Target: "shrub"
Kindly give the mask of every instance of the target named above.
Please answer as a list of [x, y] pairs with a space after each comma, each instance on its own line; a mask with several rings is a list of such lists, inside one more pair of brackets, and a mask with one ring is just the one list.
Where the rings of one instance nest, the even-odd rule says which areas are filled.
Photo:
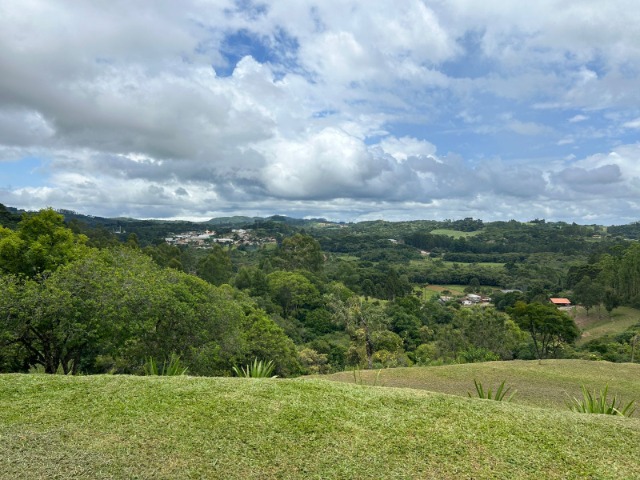
[[581, 387], [583, 395], [583, 399], [572, 398], [567, 405], [571, 411], [583, 413], [604, 414], [626, 416], [631, 416], [635, 410], [633, 406], [635, 399], [624, 405], [622, 402], [615, 394], [611, 400], [607, 400], [608, 390], [608, 385], [597, 395], [595, 391], [592, 393], [588, 391], [584, 385]]
[[[508, 402], [511, 401], [517, 391], [513, 391], [510, 396], [506, 397], [507, 393], [511, 390], [511, 387], [504, 389], [506, 380], [502, 382], [495, 392], [495, 395], [492, 391], [490, 387], [486, 392], [483, 387], [482, 383], [474, 379], [474, 382], [477, 394], [479, 398], [492, 400], [499, 401], [504, 401]], [[469, 391], [467, 396], [472, 397], [472, 395]]]
[[253, 378], [275, 378], [278, 376], [276, 375], [271, 376], [275, 368], [274, 362], [270, 360], [266, 362], [265, 361], [254, 358], [254, 361], [244, 367], [233, 366], [233, 371], [238, 377]]
[[185, 375], [189, 367], [185, 367], [181, 360], [179, 355], [172, 353], [167, 361], [165, 361], [160, 368], [153, 358], [149, 357], [145, 363], [144, 370], [145, 375], [172, 376], [178, 376]]

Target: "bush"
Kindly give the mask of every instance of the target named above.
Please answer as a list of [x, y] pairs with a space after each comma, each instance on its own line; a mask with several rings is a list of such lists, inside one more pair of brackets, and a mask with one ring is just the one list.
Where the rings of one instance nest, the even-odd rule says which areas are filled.
[[[517, 391], [515, 391], [508, 397], [506, 397], [507, 393], [511, 390], [511, 386], [505, 389], [505, 381], [503, 381], [497, 389], [494, 394], [490, 388], [485, 391], [483, 387], [482, 383], [474, 379], [474, 382], [477, 394], [479, 398], [492, 400], [499, 401], [504, 401], [508, 402], [511, 401]], [[472, 395], [469, 391], [467, 396], [472, 397]]]
[[275, 368], [274, 362], [270, 360], [266, 362], [255, 358], [253, 362], [243, 367], [233, 366], [233, 371], [238, 377], [253, 378], [275, 378], [278, 376], [276, 375], [271, 376]]
[[570, 410], [581, 413], [604, 414], [624, 416], [631, 416], [635, 410], [633, 406], [635, 399], [625, 405], [615, 394], [610, 401], [607, 400], [608, 390], [608, 385], [597, 395], [595, 391], [592, 393], [588, 391], [584, 385], [581, 387], [583, 395], [582, 399], [573, 398], [567, 405]]

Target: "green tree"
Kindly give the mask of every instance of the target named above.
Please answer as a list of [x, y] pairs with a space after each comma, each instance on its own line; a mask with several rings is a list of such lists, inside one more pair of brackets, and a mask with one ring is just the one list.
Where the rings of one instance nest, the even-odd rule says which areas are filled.
[[603, 303], [608, 314], [611, 318], [612, 311], [619, 306], [620, 302], [620, 298], [616, 292], [612, 288], [607, 288], [604, 293], [603, 298]]
[[232, 266], [231, 259], [228, 252], [224, 251], [219, 245], [214, 245], [210, 252], [197, 264], [197, 275], [201, 278], [214, 285], [220, 285], [229, 281], [232, 274]]
[[533, 303], [527, 304], [523, 302], [518, 302], [508, 312], [520, 328], [528, 332], [532, 339], [537, 358], [541, 359], [546, 358], [559, 346], [563, 343], [571, 344], [579, 337], [579, 331], [573, 319], [552, 305]]
[[282, 309], [282, 313], [285, 318], [292, 316], [296, 316], [299, 310], [306, 306], [311, 306], [320, 301], [319, 293], [315, 286], [303, 275], [297, 272], [277, 271], [267, 275], [269, 291], [272, 300], [278, 304]]
[[520, 343], [525, 340], [526, 335], [514, 322], [509, 316], [492, 308], [467, 309], [456, 311], [454, 322], [462, 329], [464, 337], [470, 345], [477, 349], [483, 349], [498, 355], [500, 359], [507, 360], [512, 359]]
[[0, 272], [25, 275], [33, 278], [46, 271], [53, 271], [57, 268], [83, 255], [86, 251], [85, 244], [88, 238], [83, 235], [77, 235], [64, 226], [64, 217], [49, 208], [34, 214], [24, 214], [15, 231], [0, 227]]
[[602, 285], [595, 282], [588, 276], [584, 276], [575, 286], [573, 292], [575, 301], [584, 307], [588, 315], [591, 308], [597, 305], [599, 305], [602, 299]]
[[278, 251], [278, 255], [284, 262], [284, 267], [289, 270], [308, 270], [312, 272], [318, 272], [322, 270], [324, 262], [324, 257], [319, 243], [312, 237], [308, 235], [298, 233], [290, 237], [284, 239]]
[[352, 338], [356, 342], [355, 348], [363, 347], [364, 352], [364, 356], [366, 360], [367, 368], [372, 369], [373, 365], [375, 349], [375, 338], [376, 332], [387, 330], [388, 319], [384, 312], [384, 308], [378, 304], [364, 300], [357, 296], [353, 296], [344, 302], [335, 297], [330, 306], [333, 312], [335, 321], [339, 324], [343, 325]]
[[269, 349], [283, 376], [298, 372], [297, 353], [290, 339], [249, 298], [229, 286], [216, 287], [194, 276], [170, 269], [161, 269], [147, 256], [136, 250], [121, 247], [116, 249], [95, 250], [48, 275], [34, 280], [7, 275], [0, 276], [0, 359], [15, 353], [15, 346], [19, 345], [26, 365], [43, 365], [48, 373], [54, 373], [60, 365], [66, 371], [139, 373], [149, 357], [160, 363], [173, 354], [179, 355], [191, 373], [199, 375], [222, 375], [230, 373], [232, 365], [251, 360], [255, 354], [266, 360]]

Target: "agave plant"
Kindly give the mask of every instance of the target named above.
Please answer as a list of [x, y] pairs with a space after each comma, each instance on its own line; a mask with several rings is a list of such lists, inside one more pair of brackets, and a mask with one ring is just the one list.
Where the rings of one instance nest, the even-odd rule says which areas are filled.
[[169, 359], [162, 363], [160, 367], [152, 357], [149, 357], [145, 363], [144, 368], [145, 375], [172, 376], [179, 376], [184, 375], [188, 372], [188, 367], [185, 367], [181, 360], [179, 355], [172, 353], [169, 358]]
[[[506, 396], [511, 389], [511, 387], [505, 388], [505, 384], [506, 380], [503, 381], [494, 393], [491, 389], [485, 390], [481, 382], [474, 379], [475, 386], [478, 397], [484, 399], [488, 399], [498, 401], [504, 401], [508, 402], [512, 400], [517, 391], [513, 391], [507, 398]], [[472, 395], [469, 391], [467, 396], [472, 397]]]
[[595, 391], [592, 393], [582, 384], [583, 399], [572, 398], [567, 405], [570, 410], [582, 413], [604, 414], [624, 416], [631, 416], [635, 410], [633, 406], [635, 400], [632, 400], [625, 405], [615, 394], [611, 400], [607, 400], [608, 392], [608, 385], [597, 395]]
[[265, 361], [254, 358], [253, 362], [248, 364], [244, 367], [233, 366], [233, 371], [238, 377], [255, 378], [277, 378], [277, 375], [271, 375], [275, 369], [275, 363], [271, 360], [265, 362]]
[[[366, 385], [366, 381], [362, 377], [362, 375], [360, 367], [355, 367], [353, 370], [354, 383], [361, 385]], [[380, 379], [381, 374], [383, 369], [379, 369], [376, 374], [370, 386], [384, 386], [383, 382]]]

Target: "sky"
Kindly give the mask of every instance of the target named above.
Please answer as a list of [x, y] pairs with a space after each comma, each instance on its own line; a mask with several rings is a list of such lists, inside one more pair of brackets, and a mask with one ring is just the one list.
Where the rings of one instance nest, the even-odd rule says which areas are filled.
[[624, 224], [640, 220], [640, 3], [636, 0], [539, 0], [532, 2], [501, 0], [293, 0], [158, 0], [153, 2], [124, 0], [0, 0], [0, 204], [32, 210], [49, 206], [97, 216], [202, 220], [228, 215], [318, 217], [341, 221], [479, 218], [486, 221], [542, 219], [590, 224]]

